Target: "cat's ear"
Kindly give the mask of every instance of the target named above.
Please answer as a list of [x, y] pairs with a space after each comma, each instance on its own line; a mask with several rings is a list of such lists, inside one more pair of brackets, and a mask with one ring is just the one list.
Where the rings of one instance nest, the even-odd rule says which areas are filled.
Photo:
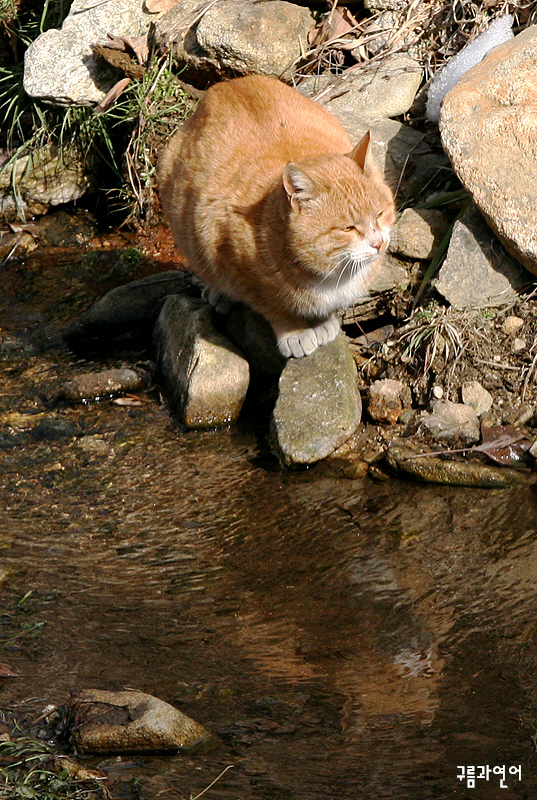
[[370, 131], [367, 132], [360, 141], [354, 148], [349, 155], [350, 158], [354, 160], [363, 173], [366, 174], [371, 171], [372, 167], [371, 152], [371, 138]]
[[299, 211], [302, 203], [312, 199], [314, 192], [314, 182], [300, 167], [293, 163], [289, 163], [285, 168], [283, 174], [283, 184], [293, 211]]

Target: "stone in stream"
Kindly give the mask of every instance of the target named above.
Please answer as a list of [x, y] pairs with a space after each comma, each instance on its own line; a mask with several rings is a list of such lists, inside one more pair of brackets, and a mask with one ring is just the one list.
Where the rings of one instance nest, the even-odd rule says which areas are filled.
[[213, 310], [204, 300], [174, 294], [166, 299], [155, 328], [154, 339], [157, 351], [159, 369], [162, 374], [166, 395], [172, 411], [186, 428], [210, 428], [224, 426], [236, 421], [243, 405], [249, 385], [249, 366], [236, 347], [214, 328], [212, 320]]
[[167, 297], [179, 293], [199, 295], [199, 290], [194, 287], [191, 273], [171, 270], [160, 273], [156, 273], [115, 288], [108, 292], [72, 323], [64, 334], [67, 343], [76, 353], [96, 349], [110, 349], [111, 344], [120, 345], [131, 341], [133, 337], [141, 337], [150, 338], [152, 329]]
[[118, 368], [94, 372], [82, 373], [64, 385], [59, 394], [60, 397], [75, 403], [102, 398], [106, 398], [126, 392], [134, 392], [144, 388], [149, 384], [150, 378], [148, 374], [129, 368]]
[[66, 708], [66, 716], [71, 722], [70, 736], [77, 749], [83, 752], [127, 752], [185, 750], [204, 743], [209, 744], [213, 735], [200, 724], [162, 700], [147, 694], [133, 690], [119, 691], [108, 691], [90, 689], [81, 691], [71, 697]]
[[288, 360], [280, 376], [278, 396], [273, 413], [271, 425], [272, 440], [284, 466], [298, 466], [312, 464], [324, 458], [330, 454], [353, 434], [361, 420], [361, 399], [357, 383], [356, 367], [344, 335], [340, 335], [332, 342], [319, 348], [307, 357]]

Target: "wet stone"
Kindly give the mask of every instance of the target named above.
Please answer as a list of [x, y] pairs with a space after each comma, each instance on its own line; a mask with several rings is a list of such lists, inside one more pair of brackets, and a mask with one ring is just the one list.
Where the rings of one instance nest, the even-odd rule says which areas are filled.
[[272, 441], [283, 463], [287, 466], [297, 466], [315, 463], [329, 455], [353, 434], [361, 420], [361, 399], [357, 384], [355, 364], [345, 338], [340, 334], [332, 343], [318, 348], [312, 355], [299, 359], [288, 359], [279, 381], [279, 392], [272, 418]]
[[165, 272], [153, 274], [112, 289], [96, 302], [71, 324], [63, 335], [69, 346], [76, 352], [98, 348], [109, 349], [113, 339], [120, 343], [130, 337], [145, 333], [148, 337], [167, 297], [177, 293], [199, 293], [192, 285], [190, 273], [171, 270]]
[[60, 393], [61, 397], [71, 402], [81, 402], [114, 396], [126, 392], [133, 392], [144, 388], [149, 383], [149, 376], [133, 369], [124, 368], [105, 370], [100, 372], [80, 374], [64, 385]]
[[82, 691], [70, 699], [69, 706], [70, 717], [74, 723], [70, 734], [78, 750], [89, 752], [110, 752], [163, 751], [188, 749], [211, 738], [211, 733], [197, 722], [162, 700], [142, 692], [132, 691], [107, 691], [93, 689]]
[[210, 428], [228, 425], [236, 421], [242, 408], [249, 385], [249, 365], [237, 348], [213, 327], [211, 307], [204, 300], [174, 295], [166, 300], [155, 329], [155, 342], [158, 354], [159, 369], [162, 375], [168, 401], [173, 412], [186, 428]]

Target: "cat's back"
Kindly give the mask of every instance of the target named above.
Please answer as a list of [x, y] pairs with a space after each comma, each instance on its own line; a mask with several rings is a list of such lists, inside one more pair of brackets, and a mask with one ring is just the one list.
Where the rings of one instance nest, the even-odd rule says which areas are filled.
[[274, 160], [283, 165], [291, 161], [298, 161], [324, 154], [343, 154], [352, 150], [352, 144], [346, 132], [334, 115], [322, 106], [277, 79], [259, 75], [251, 75], [213, 85], [205, 94], [192, 117], [186, 122], [181, 131], [169, 144], [161, 162], [161, 172], [164, 176], [172, 170], [174, 161], [179, 157], [183, 163], [204, 164], [207, 169], [212, 163], [226, 164], [229, 171], [236, 159], [242, 162], [251, 158], [258, 163], [264, 159]]

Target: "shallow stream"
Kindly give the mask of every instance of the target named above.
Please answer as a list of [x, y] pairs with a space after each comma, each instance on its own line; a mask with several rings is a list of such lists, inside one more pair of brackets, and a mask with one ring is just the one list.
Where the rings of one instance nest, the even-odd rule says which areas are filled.
[[[135, 687], [170, 702], [218, 734], [220, 745], [207, 753], [123, 758], [125, 767], [112, 790], [114, 797], [189, 798], [199, 793], [229, 765], [234, 765], [204, 796], [209, 800], [394, 798], [531, 798], [537, 785], [537, 553], [536, 494], [530, 486], [491, 491], [337, 478], [320, 468], [295, 473], [282, 471], [268, 455], [250, 423], [217, 432], [184, 432], [174, 425], [155, 390], [144, 394], [142, 407], [124, 407], [109, 403], [58, 408], [50, 403], [58, 386], [77, 372], [122, 363], [120, 358], [91, 364], [74, 358], [60, 340], [61, 326], [83, 308], [78, 255], [57, 250], [8, 265], [3, 274], [0, 412], [55, 417], [52, 426], [3, 425], [0, 454], [0, 642], [0, 660], [22, 676], [3, 683], [0, 704], [42, 709], [47, 703], [61, 704], [73, 689]], [[490, 773], [472, 788], [457, 778], [461, 766], [521, 767], [521, 777]]]

